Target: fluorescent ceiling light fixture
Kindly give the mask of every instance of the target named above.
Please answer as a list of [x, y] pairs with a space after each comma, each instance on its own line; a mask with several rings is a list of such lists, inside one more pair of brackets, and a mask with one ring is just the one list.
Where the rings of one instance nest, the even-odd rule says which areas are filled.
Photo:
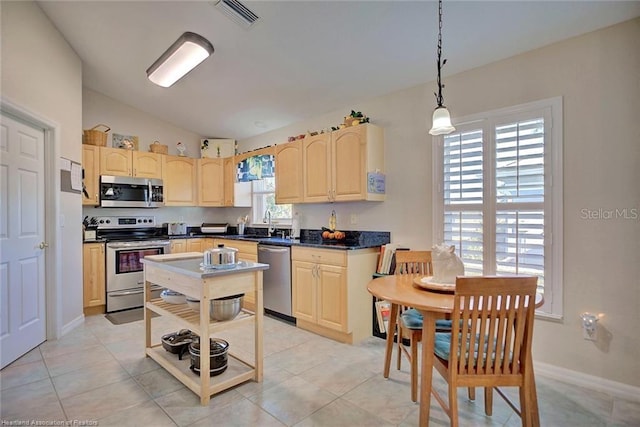
[[154, 83], [163, 87], [169, 87], [197, 66], [214, 52], [214, 47], [210, 42], [201, 36], [192, 32], [185, 32], [146, 71], [148, 78]]

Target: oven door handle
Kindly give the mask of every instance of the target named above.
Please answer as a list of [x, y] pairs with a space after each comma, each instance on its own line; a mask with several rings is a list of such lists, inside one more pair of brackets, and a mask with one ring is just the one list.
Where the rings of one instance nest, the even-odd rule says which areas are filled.
[[135, 290], [135, 291], [115, 292], [109, 293], [109, 296], [116, 297], [121, 297], [133, 295], [141, 294], [145, 291], [141, 290]]
[[129, 242], [125, 243], [121, 243], [115, 242], [107, 243], [107, 247], [113, 249], [139, 249], [155, 249], [159, 247], [164, 248], [170, 246], [171, 242], [168, 240], [149, 240], [151, 241]]
[[[117, 292], [113, 292], [109, 293], [110, 296], [115, 297], [121, 297], [133, 295], [141, 294], [145, 291], [142, 289], [138, 290], [131, 291]], [[163, 289], [163, 287], [157, 286], [151, 288], [151, 291], [157, 291]]]

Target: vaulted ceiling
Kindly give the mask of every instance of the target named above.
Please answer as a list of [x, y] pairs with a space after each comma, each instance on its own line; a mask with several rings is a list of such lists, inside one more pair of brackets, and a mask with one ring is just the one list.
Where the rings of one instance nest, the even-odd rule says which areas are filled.
[[[347, 110], [357, 102], [434, 80], [436, 71], [436, 48], [438, 24], [438, 2], [432, 1], [300, 1], [242, 1], [260, 19], [249, 29], [236, 23], [214, 6], [217, 1], [40, 1], [40, 6], [83, 61], [83, 85], [203, 136], [242, 139], [340, 108]], [[445, 0], [443, 7], [443, 53], [448, 62], [444, 70], [444, 77], [552, 43], [640, 16], [640, 1], [453, 1]], [[185, 31], [195, 32], [207, 38], [215, 47], [214, 54], [171, 88], [161, 88], [147, 80], [145, 70]]]

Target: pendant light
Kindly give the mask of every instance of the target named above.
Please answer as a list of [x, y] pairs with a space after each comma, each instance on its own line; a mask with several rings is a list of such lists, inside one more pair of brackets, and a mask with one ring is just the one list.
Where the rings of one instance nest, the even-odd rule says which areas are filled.
[[432, 122], [432, 128], [428, 131], [432, 135], [439, 135], [448, 134], [455, 131], [455, 127], [452, 125], [449, 111], [447, 109], [443, 104], [443, 99], [442, 90], [444, 86], [441, 82], [441, 69], [446, 63], [447, 59], [441, 60], [442, 52], [442, 0], [439, 0], [439, 27], [437, 51], [437, 77], [438, 93], [436, 94], [437, 106], [433, 113]]
[[197, 34], [190, 32], [184, 32], [153, 64], [146, 71], [149, 80], [158, 85], [164, 87], [169, 87], [193, 69], [213, 53], [214, 49], [211, 43], [203, 37]]

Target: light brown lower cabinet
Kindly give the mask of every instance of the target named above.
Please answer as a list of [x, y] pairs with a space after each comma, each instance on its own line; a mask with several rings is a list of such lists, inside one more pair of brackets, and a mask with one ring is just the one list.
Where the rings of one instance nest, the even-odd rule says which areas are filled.
[[171, 239], [170, 242], [171, 242], [171, 246], [170, 247], [171, 253], [180, 253], [187, 252], [187, 239]]
[[372, 335], [372, 311], [371, 296], [365, 288], [375, 270], [378, 251], [374, 249], [366, 249], [349, 251], [343, 250], [332, 250], [293, 246], [292, 251], [292, 291], [293, 313], [299, 327], [341, 342], [352, 344]]
[[207, 238], [190, 238], [186, 240], [186, 252], [204, 252], [204, 250], [209, 249], [212, 244], [213, 239]]
[[85, 315], [104, 313], [105, 309], [106, 299], [105, 272], [105, 243], [87, 243], [83, 245], [83, 310]]
[[[230, 247], [238, 249], [238, 252], [236, 257], [237, 261], [248, 261], [257, 262], [258, 255], [257, 254], [257, 242], [243, 241], [215, 238], [213, 246], [216, 247], [220, 244], [224, 244], [226, 247]], [[253, 293], [247, 293], [243, 299], [243, 308], [251, 311], [255, 311], [255, 301]]]

